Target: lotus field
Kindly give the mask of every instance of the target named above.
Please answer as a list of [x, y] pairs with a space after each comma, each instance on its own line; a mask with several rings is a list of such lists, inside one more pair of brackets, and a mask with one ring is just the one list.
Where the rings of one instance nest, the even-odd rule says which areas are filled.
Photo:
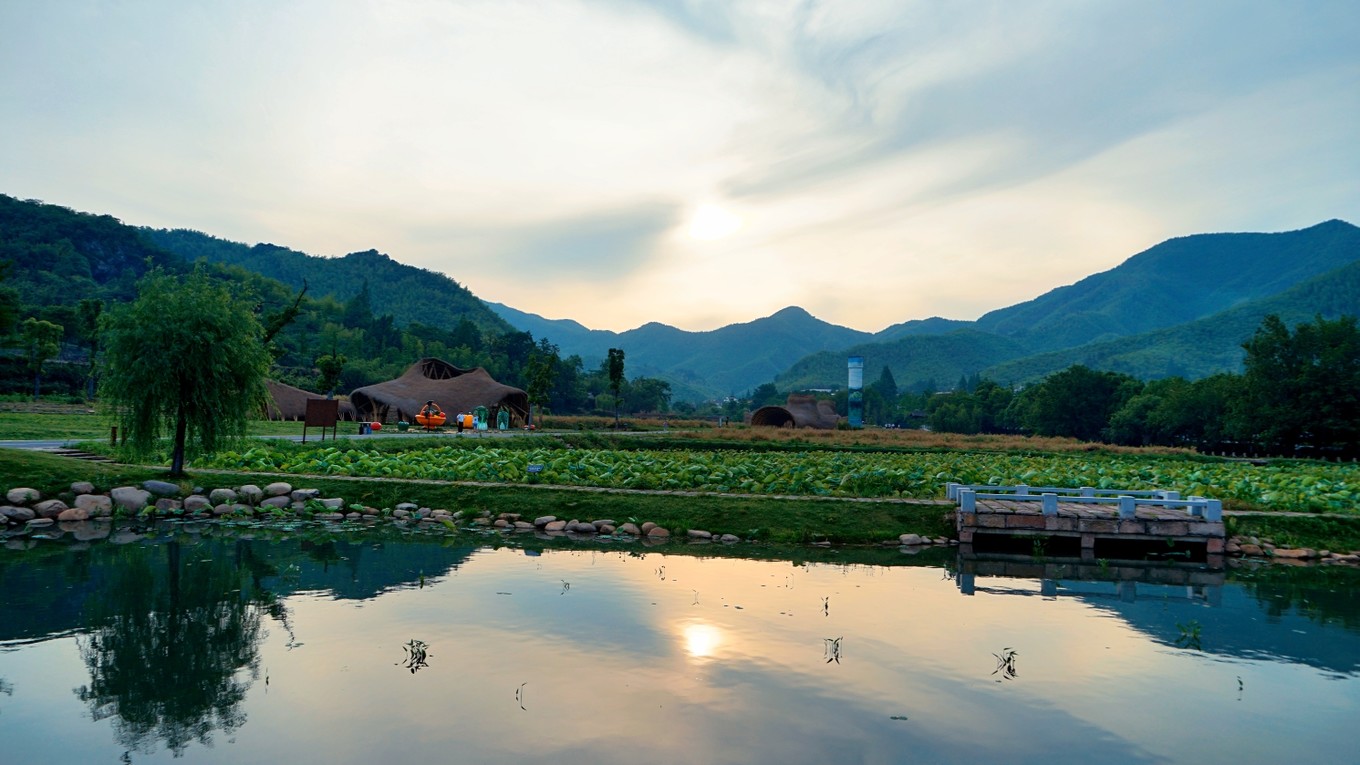
[[[1259, 466], [1243, 462], [1209, 461], [1107, 454], [1045, 455], [964, 452], [876, 453], [828, 451], [785, 452], [563, 448], [442, 447], [399, 450], [365, 448], [356, 445], [315, 447], [283, 443], [258, 445], [241, 452], [221, 452], [196, 467], [304, 475], [388, 477], [403, 479], [551, 484], [613, 488], [807, 496], [941, 498], [946, 482], [1141, 489], [1159, 488], [1222, 499], [1232, 506], [1277, 510], [1350, 513], [1360, 509], [1360, 465], [1290, 462]], [[542, 466], [538, 473], [530, 473], [529, 465]]]

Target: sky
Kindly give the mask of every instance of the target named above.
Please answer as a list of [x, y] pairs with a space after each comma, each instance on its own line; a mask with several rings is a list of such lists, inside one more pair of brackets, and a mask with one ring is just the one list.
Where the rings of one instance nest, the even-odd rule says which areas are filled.
[[193, 229], [243, 243], [269, 242], [324, 257], [377, 248], [398, 261], [447, 274], [485, 300], [599, 329], [625, 330], [653, 320], [696, 331], [752, 320], [794, 304], [827, 321], [867, 331], [930, 315], [967, 320], [1107, 269], [1167, 238], [1207, 232], [1296, 230], [1333, 218], [1360, 220], [1360, 2], [1292, 0], [1169, 1], [663, 0], [355, 0], [198, 2], [194, 0], [0, 0], [0, 193], [116, 217], [131, 225]]

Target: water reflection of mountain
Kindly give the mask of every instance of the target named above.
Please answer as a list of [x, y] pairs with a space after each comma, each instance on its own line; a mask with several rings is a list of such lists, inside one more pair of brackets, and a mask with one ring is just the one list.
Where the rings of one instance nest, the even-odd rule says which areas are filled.
[[1332, 673], [1348, 675], [1360, 674], [1360, 571], [1345, 568], [1267, 566], [1263, 568], [1213, 572], [1184, 568], [1145, 566], [1140, 571], [1120, 566], [1104, 572], [1096, 565], [1038, 564], [1028, 561], [969, 560], [960, 562], [960, 590], [1003, 594], [1007, 592], [1034, 594], [1033, 588], [1009, 589], [974, 577], [1026, 579], [1039, 582], [1039, 595], [1076, 599], [1117, 616], [1152, 639], [1169, 646], [1184, 645], [1184, 625], [1197, 622], [1200, 648], [1208, 653], [1246, 659], [1267, 658], [1299, 663]]

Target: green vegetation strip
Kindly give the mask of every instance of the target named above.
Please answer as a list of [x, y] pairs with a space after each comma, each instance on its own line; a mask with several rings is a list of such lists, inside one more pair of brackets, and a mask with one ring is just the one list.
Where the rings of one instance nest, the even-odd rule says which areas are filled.
[[[242, 451], [226, 451], [195, 463], [197, 467], [273, 473], [516, 483], [538, 482], [570, 486], [803, 496], [933, 498], [942, 496], [946, 482], [1138, 489], [1158, 488], [1223, 499], [1233, 508], [1355, 514], [1360, 503], [1360, 465], [1278, 461], [1264, 466], [1228, 461], [1215, 462], [1105, 454], [1089, 455], [1039, 455], [956, 452], [904, 453], [851, 453], [839, 451], [768, 452], [713, 452], [694, 450], [632, 450], [569, 448], [544, 440], [513, 446], [473, 440], [438, 446], [418, 444], [373, 446], [374, 442], [341, 442], [323, 446], [286, 443], [258, 443]], [[540, 472], [529, 473], [529, 465], [541, 466]]]

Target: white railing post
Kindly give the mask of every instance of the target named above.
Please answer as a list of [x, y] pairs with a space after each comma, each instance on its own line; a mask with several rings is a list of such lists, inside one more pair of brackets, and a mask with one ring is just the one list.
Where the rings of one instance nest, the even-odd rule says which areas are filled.
[[1208, 522], [1222, 522], [1222, 504], [1221, 500], [1214, 499], [1210, 499], [1206, 501], [1204, 517]]
[[1121, 495], [1118, 499], [1119, 505], [1118, 514], [1121, 519], [1134, 519], [1136, 510], [1136, 502], [1134, 497], [1126, 495]]
[[958, 499], [958, 490], [960, 485], [956, 482], [948, 482], [946, 485], [946, 497], [948, 500], [955, 501]]
[[965, 513], [976, 513], [976, 492], [971, 489], [963, 488], [958, 492], [959, 510]]
[[1029, 496], [1029, 489], [1028, 485], [1024, 484], [1020, 484], [1015, 487], [1015, 493], [1020, 496]]
[[1080, 487], [1080, 496], [1085, 497], [1095, 497], [1095, 488], [1087, 486]]
[[1049, 492], [1042, 494], [1042, 515], [1057, 515], [1058, 509], [1058, 498], [1056, 493]]

